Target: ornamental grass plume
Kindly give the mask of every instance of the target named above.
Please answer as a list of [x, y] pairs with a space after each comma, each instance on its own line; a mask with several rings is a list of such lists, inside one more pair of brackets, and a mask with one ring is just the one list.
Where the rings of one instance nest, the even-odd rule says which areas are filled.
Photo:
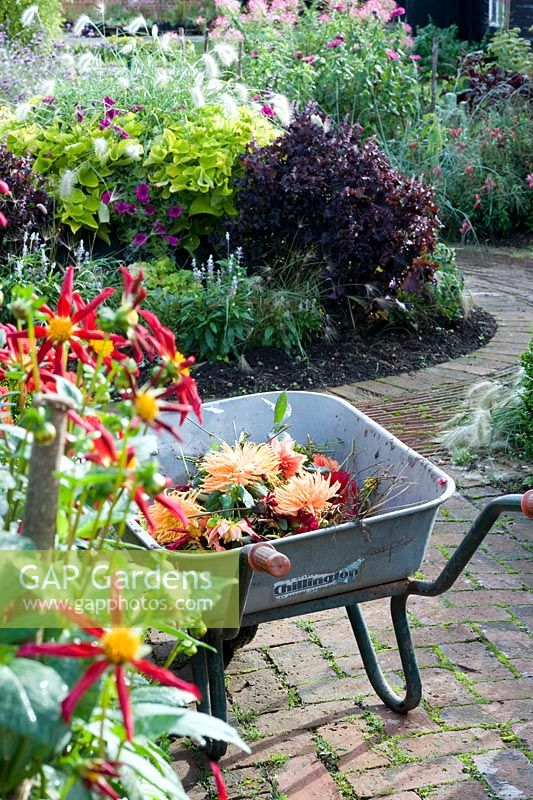
[[279, 459], [270, 445], [245, 442], [232, 447], [224, 442], [219, 450], [208, 454], [203, 461], [202, 468], [206, 473], [202, 483], [203, 492], [210, 493], [216, 491], [225, 491], [231, 486], [248, 486], [256, 484], [262, 481], [276, 481], [279, 474]]
[[318, 472], [306, 472], [292, 477], [285, 486], [277, 487], [274, 492], [275, 506], [277, 514], [290, 517], [297, 517], [300, 512], [310, 514], [317, 518], [332, 505], [331, 501], [338, 493], [342, 485], [336, 480], [332, 485], [330, 476], [324, 476]]

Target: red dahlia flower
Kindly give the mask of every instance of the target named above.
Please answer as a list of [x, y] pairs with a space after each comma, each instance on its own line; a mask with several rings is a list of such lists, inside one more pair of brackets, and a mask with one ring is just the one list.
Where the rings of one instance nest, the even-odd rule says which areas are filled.
[[[64, 348], [69, 347], [82, 362], [94, 365], [93, 360], [88, 352], [85, 342], [104, 339], [104, 332], [97, 330], [88, 330], [80, 324], [92, 311], [114, 293], [114, 289], [110, 288], [103, 290], [89, 303], [83, 307], [75, 310], [73, 299], [73, 286], [74, 266], [69, 266], [66, 272], [60, 296], [58, 300], [56, 311], [52, 311], [47, 304], [42, 305], [39, 310], [49, 318], [47, 324], [35, 326], [35, 337], [45, 339], [38, 353], [38, 360], [42, 359], [53, 347], [55, 348], [54, 369], [55, 373], [64, 376], [66, 372], [66, 357], [69, 351]], [[12, 339], [28, 338], [28, 331], [22, 331], [11, 334]]]
[[[97, 418], [91, 423], [80, 418], [76, 420], [85, 430], [94, 432], [97, 434], [92, 440], [94, 450], [86, 455], [86, 459], [105, 468], [121, 466], [122, 454], [116, 449], [114, 437], [102, 424]], [[136, 483], [133, 471], [136, 465], [135, 449], [131, 445], [127, 450], [125, 469], [131, 472], [131, 477], [126, 477], [123, 488], [128, 488], [131, 493], [131, 497], [145, 517], [151, 530], [155, 530], [155, 524], [150, 513], [150, 506], [145, 496], [146, 492], [143, 487]], [[154, 501], [162, 505], [181, 521], [183, 525], [188, 525], [187, 517], [179, 504], [171, 499], [164, 492], [160, 492], [153, 497]], [[170, 478], [167, 483], [170, 485]]]
[[97, 641], [73, 643], [57, 643], [27, 644], [22, 646], [17, 653], [18, 657], [41, 656], [93, 659], [92, 663], [62, 703], [62, 714], [65, 722], [69, 723], [80, 700], [109, 668], [114, 670], [118, 700], [123, 717], [127, 740], [131, 740], [133, 736], [133, 718], [126, 679], [126, 666], [166, 685], [188, 692], [199, 700], [201, 696], [197, 687], [175, 676], [170, 670], [159, 667], [140, 657], [144, 649], [140, 634], [131, 628], [116, 627], [106, 630], [98, 627], [84, 628], [85, 632], [93, 636]]
[[81, 773], [81, 778], [83, 783], [90, 791], [113, 800], [120, 800], [120, 796], [112, 787], [106, 778], [121, 778], [117, 768], [120, 762], [103, 760], [98, 759], [94, 761], [83, 769]]

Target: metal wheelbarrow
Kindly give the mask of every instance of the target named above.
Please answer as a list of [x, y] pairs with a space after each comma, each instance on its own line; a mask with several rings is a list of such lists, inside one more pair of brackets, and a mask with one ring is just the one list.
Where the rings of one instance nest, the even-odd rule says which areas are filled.
[[[483, 509], [435, 581], [418, 580], [412, 577], [422, 564], [438, 509], [456, 491], [453, 479], [344, 400], [328, 395], [309, 392], [288, 392], [290, 436], [303, 444], [309, 436], [318, 445], [328, 442], [339, 463], [350, 456], [358, 482], [376, 473], [376, 465], [386, 464], [390, 475], [401, 476], [404, 485], [401, 493], [392, 490], [376, 514], [337, 526], [279, 539], [274, 544], [251, 544], [240, 548], [240, 592], [239, 607], [240, 629], [208, 630], [206, 640], [215, 650], [199, 650], [192, 660], [193, 676], [203, 695], [199, 709], [226, 721], [227, 711], [223, 663], [232, 655], [232, 642], [252, 637], [257, 624], [345, 606], [369, 681], [381, 700], [394, 712], [405, 713], [417, 707], [422, 698], [422, 684], [412, 640], [406, 608], [409, 595], [437, 596], [453, 585], [501, 513], [521, 511], [533, 518], [533, 489], [523, 495], [515, 494], [492, 499]], [[244, 430], [254, 442], [268, 440], [272, 424], [272, 407], [280, 393], [265, 393], [203, 404], [205, 429], [188, 419], [181, 430], [185, 441], [180, 445], [172, 436], [162, 437], [158, 455], [164, 471], [177, 484], [186, 483], [183, 456], [204, 454], [215, 438], [231, 442]], [[391, 615], [406, 685], [403, 698], [394, 692], [384, 677], [361, 610], [361, 604], [384, 597], [391, 598]], [[128, 538], [152, 549], [160, 546], [134, 521], [128, 527]], [[218, 759], [224, 755], [227, 744], [211, 740], [207, 747], [209, 758]]]

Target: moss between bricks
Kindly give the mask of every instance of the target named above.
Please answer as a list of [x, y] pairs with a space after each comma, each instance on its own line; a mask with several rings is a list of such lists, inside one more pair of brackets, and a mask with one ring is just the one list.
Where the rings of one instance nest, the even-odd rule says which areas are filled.
[[479, 626], [472, 623], [471, 627], [477, 634], [480, 640], [487, 650], [495, 656], [498, 661], [508, 669], [515, 677], [519, 678], [523, 677], [520, 671], [515, 668], [500, 648], [499, 648], [486, 637]]
[[287, 698], [288, 708], [292, 709], [303, 706], [303, 702], [296, 688], [292, 686], [286, 674], [281, 670], [279, 668], [270, 655], [269, 648], [266, 646], [261, 648], [261, 650], [267, 662], [271, 667], [276, 675], [279, 681], [287, 693]]
[[475, 687], [475, 682], [464, 673], [459, 670], [444, 654], [438, 645], [432, 648], [439, 659], [439, 666], [450, 671], [458, 681], [464, 684], [474, 696], [476, 702], [482, 704], [487, 704], [488, 701], [479, 694]]
[[337, 663], [331, 650], [323, 645], [318, 634], [316, 632], [312, 623], [304, 620], [296, 622], [296, 624], [299, 628], [307, 633], [309, 640], [319, 648], [322, 656], [338, 677], [343, 678], [350, 677]]

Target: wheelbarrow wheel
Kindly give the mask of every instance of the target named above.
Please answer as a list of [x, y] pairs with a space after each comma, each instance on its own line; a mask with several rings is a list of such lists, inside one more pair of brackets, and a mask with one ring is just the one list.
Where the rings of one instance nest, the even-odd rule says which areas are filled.
[[235, 638], [224, 640], [223, 645], [223, 650], [224, 666], [227, 667], [229, 665], [237, 650], [252, 642], [258, 630], [258, 625], [252, 626], [245, 626], [241, 628]]
[[217, 762], [226, 754], [228, 746], [226, 742], [218, 741], [219, 740], [206, 739], [205, 752], [208, 758], [213, 761]]

